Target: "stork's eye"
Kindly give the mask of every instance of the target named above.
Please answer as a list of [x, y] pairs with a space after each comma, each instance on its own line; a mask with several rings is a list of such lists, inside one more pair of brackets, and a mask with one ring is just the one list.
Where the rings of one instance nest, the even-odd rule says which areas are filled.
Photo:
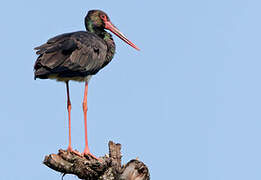
[[103, 20], [106, 21], [107, 19], [107, 17], [103, 14], [99, 17]]

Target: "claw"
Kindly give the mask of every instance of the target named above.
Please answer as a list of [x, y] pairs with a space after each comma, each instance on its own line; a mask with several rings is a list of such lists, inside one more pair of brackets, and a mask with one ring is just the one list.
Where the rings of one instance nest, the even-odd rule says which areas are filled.
[[76, 150], [72, 150], [72, 148], [70, 147], [68, 147], [67, 151], [74, 154], [79, 156], [82, 157], [84, 156], [80, 153], [80, 152]]
[[94, 155], [89, 152], [83, 152], [82, 154], [85, 158], [85, 156], [90, 157], [100, 162], [101, 162], [103, 161], [99, 158], [98, 158]]

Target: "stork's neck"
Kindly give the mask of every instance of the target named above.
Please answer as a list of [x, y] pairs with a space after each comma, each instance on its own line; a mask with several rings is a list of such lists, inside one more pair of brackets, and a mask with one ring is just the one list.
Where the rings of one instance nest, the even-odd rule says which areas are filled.
[[105, 30], [102, 34], [103, 37], [102, 37], [105, 42], [106, 42], [108, 49], [107, 53], [106, 58], [108, 61], [111, 61], [115, 53], [115, 44], [111, 34], [106, 31]]
[[107, 52], [106, 59], [108, 62], [109, 63], [112, 59], [115, 53], [115, 44], [113, 39], [110, 33], [109, 33], [103, 29], [101, 28], [95, 28], [95, 27], [91, 21], [87, 21], [86, 25], [85, 23], [86, 29], [86, 30], [97, 35], [106, 42], [106, 44], [108, 48]]

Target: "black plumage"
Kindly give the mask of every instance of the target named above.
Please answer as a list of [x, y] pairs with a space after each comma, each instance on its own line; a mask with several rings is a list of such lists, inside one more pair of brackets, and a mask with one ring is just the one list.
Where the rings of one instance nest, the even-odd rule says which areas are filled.
[[35, 48], [39, 57], [38, 57], [34, 67], [35, 71], [35, 78], [39, 78], [43, 79], [50, 78], [54, 78], [58, 80], [66, 80], [69, 78], [73, 78], [73, 80], [84, 81], [84, 78], [90, 75], [94, 75], [110, 61], [106, 57], [108, 49], [106, 42], [97, 35], [93, 33], [86, 31], [80, 31], [78, 32], [68, 33], [57, 36], [48, 40], [47, 43]]

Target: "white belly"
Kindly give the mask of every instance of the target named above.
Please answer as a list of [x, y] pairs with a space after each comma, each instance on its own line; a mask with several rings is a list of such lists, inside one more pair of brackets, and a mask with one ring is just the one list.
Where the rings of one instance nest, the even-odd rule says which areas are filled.
[[58, 81], [65, 81], [63, 82], [70, 81], [74, 81], [83, 82], [87, 82], [85, 81], [89, 82], [90, 78], [91, 80], [92, 75], [90, 75], [83, 77], [57, 77], [56, 75], [52, 75], [47, 78], [52, 79], [54, 79]]

